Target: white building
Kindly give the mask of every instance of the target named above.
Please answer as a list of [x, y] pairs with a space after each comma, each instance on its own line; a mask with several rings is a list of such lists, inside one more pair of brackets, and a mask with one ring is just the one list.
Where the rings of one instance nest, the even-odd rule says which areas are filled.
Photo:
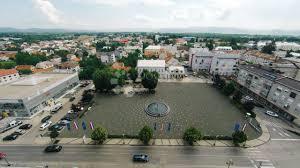
[[173, 79], [180, 79], [184, 78], [185, 74], [185, 71], [183, 66], [171, 66], [168, 68], [168, 72], [167, 77], [169, 80], [170, 78]]
[[15, 81], [18, 79], [19, 79], [19, 74], [17, 70], [13, 69], [0, 69], [0, 85]]
[[289, 51], [290, 50], [296, 51], [300, 50], [300, 44], [293, 42], [278, 42], [274, 43], [276, 44], [276, 49], [279, 50]]
[[219, 46], [214, 49], [217, 51], [232, 51], [233, 50], [231, 46]]
[[210, 72], [212, 74], [218, 74], [222, 76], [230, 76], [234, 74], [237, 68], [240, 55], [229, 54], [221, 53], [216, 53], [219, 55], [214, 56], [211, 63]]
[[189, 51], [189, 65], [192, 69], [194, 71], [201, 71], [199, 70], [209, 71], [210, 69], [211, 63], [213, 58], [215, 54], [212, 52], [211, 52], [206, 48], [191, 48]]
[[154, 71], [158, 73], [159, 73], [161, 79], [162, 78], [166, 78], [166, 65], [165, 60], [138, 60], [137, 67], [137, 68], [139, 75], [140, 76], [143, 71], [144, 70], [148, 70], [150, 72], [154, 72]]
[[46, 69], [51, 68], [55, 65], [51, 62], [49, 61], [42, 61], [44, 62], [40, 62], [36, 64], [36, 68], [42, 69]]

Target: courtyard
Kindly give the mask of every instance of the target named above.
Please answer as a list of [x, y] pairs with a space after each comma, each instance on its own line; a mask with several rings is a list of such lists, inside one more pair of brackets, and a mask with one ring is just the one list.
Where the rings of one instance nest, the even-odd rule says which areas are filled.
[[[87, 112], [85, 116], [77, 120], [79, 126], [78, 130], [74, 129], [73, 123], [70, 131], [66, 129], [61, 133], [62, 137], [79, 137], [83, 136], [83, 131], [81, 125], [83, 120], [88, 124], [91, 120], [95, 125], [100, 125], [106, 128], [110, 135], [137, 135], [139, 131], [144, 125], [148, 125], [154, 129], [154, 138], [181, 138], [185, 129], [192, 126], [200, 129], [203, 135], [217, 135], [230, 136], [234, 130], [234, 126], [237, 122], [242, 124], [245, 120], [244, 114], [230, 102], [229, 98], [221, 94], [220, 91], [208, 84], [194, 83], [159, 83], [154, 94], [136, 94], [129, 97], [125, 95], [112, 95], [96, 93], [94, 100], [95, 102], [90, 111]], [[145, 107], [154, 102], [161, 102], [167, 105], [169, 109], [168, 114], [161, 116], [150, 116], [145, 111]], [[257, 138], [260, 134], [253, 129], [249, 124], [245, 130], [249, 139]], [[91, 133], [91, 129], [87, 128], [86, 133], [88, 137]]]

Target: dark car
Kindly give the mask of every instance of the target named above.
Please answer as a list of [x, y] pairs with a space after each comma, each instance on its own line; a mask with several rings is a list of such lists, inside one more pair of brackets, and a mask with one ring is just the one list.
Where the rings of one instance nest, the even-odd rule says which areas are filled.
[[56, 124], [51, 126], [47, 129], [50, 131], [60, 131], [65, 127], [59, 124]]
[[53, 116], [49, 115], [45, 117], [40, 121], [43, 123], [47, 122], [47, 121]]
[[62, 148], [62, 146], [58, 145], [49, 145], [51, 146], [47, 146], [44, 151], [48, 153], [49, 152], [60, 152]]
[[64, 116], [64, 117], [60, 119], [63, 120], [72, 121], [72, 118], [68, 116]]
[[75, 100], [75, 97], [73, 96], [69, 98], [70, 103], [71, 102]]
[[19, 137], [18, 136], [17, 134], [12, 134], [10, 135], [9, 135], [3, 138], [3, 141], [10, 141], [15, 140]]
[[21, 129], [27, 130], [30, 129], [32, 126], [32, 124], [26, 124], [22, 125], [18, 128]]
[[148, 162], [149, 160], [149, 156], [146, 154], [135, 154], [137, 155], [133, 155], [133, 161], [138, 162]]

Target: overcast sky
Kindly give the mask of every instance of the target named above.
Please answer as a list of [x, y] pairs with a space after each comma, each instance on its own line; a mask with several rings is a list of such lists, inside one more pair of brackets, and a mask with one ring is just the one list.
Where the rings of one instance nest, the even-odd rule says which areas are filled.
[[110, 29], [135, 28], [172, 28], [195, 27], [228, 27], [254, 29], [271, 29], [300, 30], [300, 0], [1, 0], [0, 17], [0, 27], [6, 27], [29, 28], [35, 27], [42, 28], [59, 28], [97, 30]]

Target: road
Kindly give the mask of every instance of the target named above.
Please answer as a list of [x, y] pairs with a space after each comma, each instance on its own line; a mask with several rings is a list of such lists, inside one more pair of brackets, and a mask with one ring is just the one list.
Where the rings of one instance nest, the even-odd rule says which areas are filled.
[[[155, 146], [150, 147], [138, 146], [64, 146], [63, 150], [59, 153], [53, 153], [49, 154], [43, 153], [44, 146], [1, 146], [1, 151], [8, 154], [7, 158], [10, 162], [19, 166], [37, 166], [47, 164], [51, 167], [59, 167], [63, 166], [76, 167], [124, 167], [122, 168], [131, 167], [158, 167], [169, 168], [192, 167], [212, 167], [216, 168], [221, 167], [225, 167], [225, 162], [231, 159], [233, 160], [235, 167], [239, 167], [243, 168], [254, 167], [251, 150], [238, 148], [226, 148], [196, 147], [183, 147], [179, 146], [175, 147], [174, 146], [170, 147], [166, 146], [161, 147]], [[136, 164], [131, 161], [131, 158], [133, 153], [146, 153], [150, 155], [151, 159], [149, 163], [143, 164]], [[262, 159], [266, 159], [262, 154], [258, 154]]]

